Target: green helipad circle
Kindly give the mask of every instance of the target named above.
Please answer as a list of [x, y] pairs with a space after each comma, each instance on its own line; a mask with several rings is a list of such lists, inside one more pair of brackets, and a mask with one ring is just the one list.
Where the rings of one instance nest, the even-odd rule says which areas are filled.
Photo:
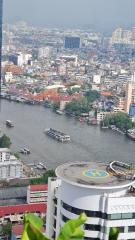
[[109, 176], [108, 172], [107, 172], [103, 170], [93, 169], [91, 170], [87, 170], [83, 171], [83, 176], [91, 178], [101, 178], [108, 177]]

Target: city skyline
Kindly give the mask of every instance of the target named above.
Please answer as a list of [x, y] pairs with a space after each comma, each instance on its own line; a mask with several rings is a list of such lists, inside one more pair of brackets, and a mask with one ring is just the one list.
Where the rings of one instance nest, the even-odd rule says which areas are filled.
[[102, 31], [108, 31], [120, 26], [127, 27], [131, 27], [135, 26], [134, 13], [135, 2], [132, 0], [127, 1], [127, 0], [112, 1], [102, 0], [100, 2], [97, 0], [73, 0], [75, 1], [58, 0], [54, 2], [54, 0], [42, 0], [36, 1], [28, 0], [30, 1], [22, 0], [19, 1], [17, 0], [8, 1], [10, 0], [5, 0], [4, 5], [4, 22], [8, 22], [13, 23], [22, 20], [26, 21], [31, 24], [39, 26], [62, 27], [82, 27], [95, 28]]

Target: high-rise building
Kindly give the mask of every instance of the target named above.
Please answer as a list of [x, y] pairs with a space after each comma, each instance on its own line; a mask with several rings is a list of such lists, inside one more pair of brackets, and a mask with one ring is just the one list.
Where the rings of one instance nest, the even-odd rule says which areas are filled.
[[2, 51], [2, 26], [3, 12], [3, 0], [0, 0], [0, 94], [1, 92], [1, 65]]
[[127, 83], [126, 88], [125, 104], [125, 109], [124, 109], [127, 114], [129, 114], [130, 104], [131, 106], [132, 100], [132, 96], [133, 84], [131, 81]]
[[52, 47], [48, 46], [40, 48], [38, 50], [38, 59], [49, 58], [51, 57], [52, 51], [53, 50]]
[[83, 212], [85, 212], [87, 216], [87, 220], [83, 227], [85, 235], [84, 236], [84, 240], [90, 240], [94, 239], [99, 240], [109, 240], [110, 227], [117, 227], [120, 233], [118, 239], [126, 240], [135, 238], [135, 190], [134, 186], [135, 182], [135, 171], [132, 166], [118, 161], [114, 161], [109, 164], [89, 161], [89, 162], [68, 163], [60, 166], [56, 169], [57, 178], [50, 178], [48, 188], [47, 218], [46, 233], [50, 239], [56, 239], [60, 230], [60, 229], [67, 220], [77, 218]]
[[65, 37], [65, 48], [68, 49], [79, 49], [80, 47], [80, 37], [76, 37], [70, 36], [72, 37]]

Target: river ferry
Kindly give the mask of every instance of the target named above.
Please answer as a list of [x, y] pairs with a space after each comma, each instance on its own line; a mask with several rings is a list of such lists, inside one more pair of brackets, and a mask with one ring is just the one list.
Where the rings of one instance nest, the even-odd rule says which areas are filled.
[[46, 129], [45, 132], [47, 135], [56, 140], [60, 142], [69, 142], [70, 140], [70, 136], [64, 133], [59, 131], [52, 128], [48, 128], [50, 129]]

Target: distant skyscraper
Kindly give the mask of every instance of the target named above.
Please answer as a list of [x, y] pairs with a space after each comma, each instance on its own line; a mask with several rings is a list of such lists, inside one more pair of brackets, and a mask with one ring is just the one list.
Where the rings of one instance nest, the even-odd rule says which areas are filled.
[[126, 86], [126, 90], [125, 103], [125, 111], [128, 115], [129, 114], [130, 104], [131, 106], [132, 100], [132, 94], [133, 86], [132, 82], [128, 82]]
[[76, 49], [80, 48], [80, 37], [74, 37], [70, 36], [72, 37], [65, 37], [65, 46], [66, 50], [67, 48], [72, 49]]
[[3, 0], [0, 0], [0, 94], [1, 92], [1, 65], [2, 51], [2, 26], [3, 12]]

